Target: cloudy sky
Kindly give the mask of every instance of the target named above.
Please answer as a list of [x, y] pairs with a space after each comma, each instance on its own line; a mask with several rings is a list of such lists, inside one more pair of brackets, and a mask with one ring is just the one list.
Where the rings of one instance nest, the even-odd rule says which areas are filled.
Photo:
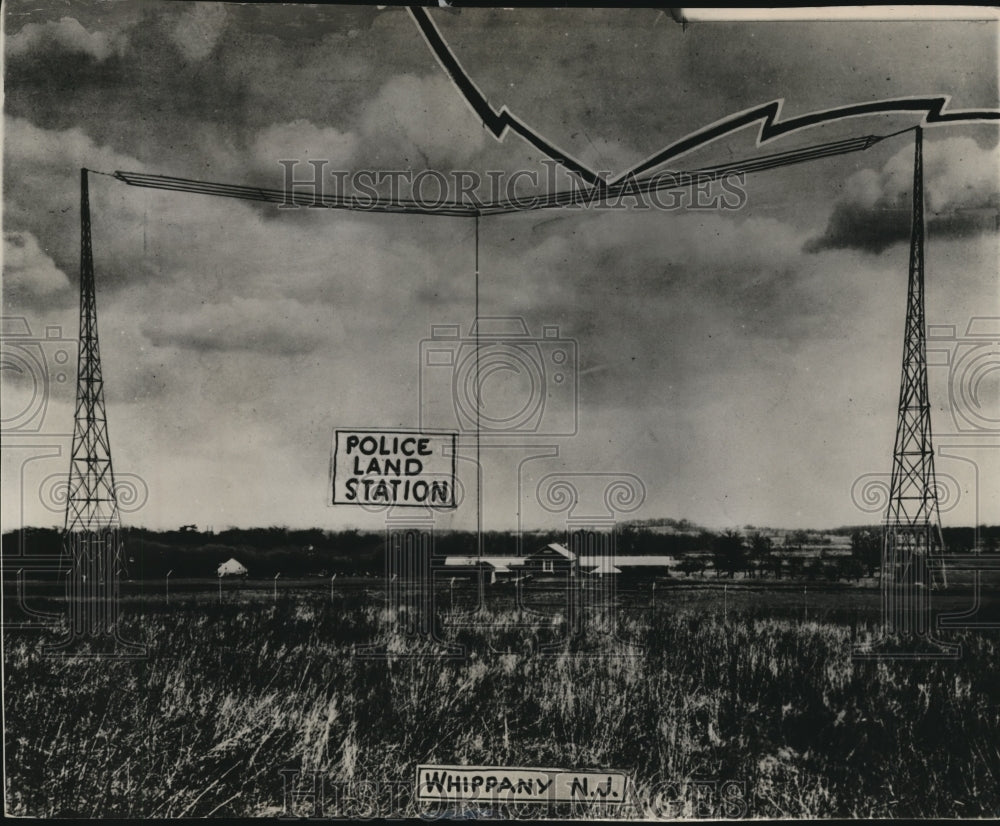
[[[626, 518], [673, 516], [715, 527], [751, 524], [800, 527], [877, 522], [882, 514], [858, 493], [867, 481], [884, 482], [891, 464], [906, 291], [913, 132], [861, 151], [748, 177], [740, 210], [574, 210], [487, 217], [480, 222], [479, 315], [521, 318], [535, 344], [524, 352], [545, 362], [542, 431], [482, 443], [483, 526], [562, 524], [568, 516], [541, 508], [538, 486], [558, 474], [584, 489], [574, 519], [603, 512], [593, 480], [640, 479], [645, 498]], [[426, 364], [432, 325], [459, 325], [466, 340], [476, 311], [475, 228], [472, 219], [303, 210], [137, 188], [97, 174], [90, 179], [102, 359], [115, 471], [146, 486], [148, 498], [124, 520], [153, 527], [259, 525], [378, 527], [386, 515], [327, 504], [331, 439], [335, 428], [456, 428], [456, 369]], [[134, 171], [281, 187], [281, 159], [327, 159], [328, 170], [544, 171], [541, 155], [513, 133], [498, 141], [483, 126], [438, 64], [406, 10], [397, 8], [62, 0], [5, 3], [4, 228], [3, 314], [41, 338], [53, 326], [76, 337], [79, 257], [79, 168]], [[494, 10], [429, 13], [484, 96], [593, 169], [615, 174], [689, 133], [737, 112], [783, 98], [782, 118], [891, 97], [949, 95], [949, 110], [998, 109], [996, 22], [693, 23], [684, 30], [660, 10]], [[924, 143], [927, 208], [927, 322], [956, 334], [933, 345], [956, 365], [979, 364], [974, 394], [944, 365], [929, 371], [939, 471], [948, 489], [944, 525], [1000, 520], [997, 423], [1000, 373], [966, 333], [972, 318], [998, 315], [998, 123], [930, 125]], [[68, 465], [64, 435], [72, 425], [72, 380], [58, 382], [52, 340], [43, 344], [51, 376], [42, 430], [3, 455], [5, 526], [62, 523], [45, 485]], [[921, 122], [919, 113], [843, 119], [758, 146], [756, 124], [675, 161], [682, 170], [861, 135], [886, 135]], [[501, 416], [520, 409], [525, 377], [505, 371], [484, 382], [481, 403]], [[463, 437], [460, 476], [467, 495], [456, 512], [435, 517], [441, 527], [472, 527], [476, 521], [472, 439]], [[4, 369], [5, 423], [29, 407], [34, 390], [26, 376]], [[549, 361], [556, 347], [568, 354], [568, 381], [556, 386]], [[459, 341], [448, 344], [460, 366], [469, 349]]]

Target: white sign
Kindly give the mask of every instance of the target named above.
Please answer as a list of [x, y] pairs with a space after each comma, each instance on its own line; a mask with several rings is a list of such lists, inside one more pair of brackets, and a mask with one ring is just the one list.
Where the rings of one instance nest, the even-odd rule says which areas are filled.
[[333, 461], [332, 504], [456, 508], [455, 481], [455, 452], [457, 433], [373, 430], [336, 430]]
[[463, 800], [486, 800], [508, 802], [573, 802], [578, 801], [612, 803], [624, 803], [627, 777], [623, 772], [594, 770], [575, 772], [558, 769], [420, 765], [417, 769], [417, 799], [446, 801]]

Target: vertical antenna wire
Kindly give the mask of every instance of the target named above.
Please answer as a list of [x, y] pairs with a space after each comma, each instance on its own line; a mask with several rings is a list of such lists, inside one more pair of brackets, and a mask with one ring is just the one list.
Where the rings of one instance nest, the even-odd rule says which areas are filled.
[[477, 546], [477, 566], [480, 572], [478, 580], [479, 598], [479, 606], [483, 608], [485, 595], [484, 567], [481, 563], [483, 553], [482, 530], [482, 499], [481, 490], [482, 478], [481, 455], [481, 431], [480, 408], [481, 401], [480, 370], [480, 340], [479, 317], [480, 309], [479, 292], [480, 265], [479, 260], [480, 234], [480, 217], [478, 212], [474, 215], [475, 279], [475, 290], [474, 337], [476, 353], [476, 496]]

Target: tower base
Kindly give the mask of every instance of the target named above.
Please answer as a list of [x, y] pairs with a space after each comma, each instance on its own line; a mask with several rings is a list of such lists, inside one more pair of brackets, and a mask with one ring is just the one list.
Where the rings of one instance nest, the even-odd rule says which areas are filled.
[[852, 660], [958, 660], [961, 656], [961, 645], [943, 642], [930, 636], [910, 635], [882, 635], [866, 643], [855, 644], [852, 648]]

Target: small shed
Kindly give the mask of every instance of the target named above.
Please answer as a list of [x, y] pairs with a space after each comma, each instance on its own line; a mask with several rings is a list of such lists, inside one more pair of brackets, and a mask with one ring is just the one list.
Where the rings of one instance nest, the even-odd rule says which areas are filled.
[[231, 558], [218, 566], [218, 577], [229, 576], [246, 576], [249, 570], [234, 558]]

